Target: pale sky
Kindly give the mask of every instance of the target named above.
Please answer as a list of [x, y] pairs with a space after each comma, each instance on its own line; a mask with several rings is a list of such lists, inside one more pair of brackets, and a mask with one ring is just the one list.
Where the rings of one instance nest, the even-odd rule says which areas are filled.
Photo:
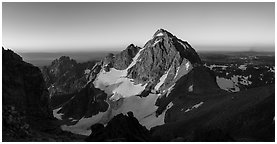
[[190, 3], [186, 2], [180, 3], [122, 3], [97, 3], [93, 2], [89, 3], [32, 3], [28, 2], [22, 3], [13, 3], [3, 2], [2, 7], [2, 45], [7, 48], [20, 52], [50, 52], [75, 51], [123, 50], [132, 43], [141, 47], [150, 39], [157, 29], [164, 28], [181, 39], [188, 42], [197, 50], [245, 50], [252, 49], [265, 50], [269, 48], [274, 50], [275, 40], [275, 7], [273, 2], [263, 3], [198, 3]]

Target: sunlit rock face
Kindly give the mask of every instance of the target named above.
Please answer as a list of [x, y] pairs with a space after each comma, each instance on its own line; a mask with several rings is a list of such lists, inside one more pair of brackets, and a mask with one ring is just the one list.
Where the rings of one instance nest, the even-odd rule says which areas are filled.
[[45, 82], [50, 94], [50, 97], [55, 99], [55, 98], [51, 96], [54, 96], [66, 94], [70, 94], [76, 92], [86, 85], [87, 81], [90, 71], [95, 64], [95, 62], [93, 62], [77, 63], [76, 60], [70, 58], [70, 57], [66, 56], [62, 56], [59, 58], [54, 60], [49, 66], [45, 66], [41, 68]]
[[162, 125], [169, 121], [165, 119], [168, 112], [174, 105], [173, 101], [178, 98], [180, 91], [185, 93], [200, 94], [220, 90], [217, 85], [215, 77], [209, 69], [202, 66], [202, 62], [198, 55], [188, 42], [183, 41], [164, 29], [159, 29], [147, 43], [141, 48], [132, 44], [120, 53], [116, 54], [110, 54], [97, 64], [91, 69], [86, 87], [71, 95], [71, 99], [60, 105], [53, 110], [53, 115], [59, 119], [68, 122], [61, 127], [65, 130], [80, 134], [89, 135], [92, 131], [88, 128], [94, 124], [99, 123], [106, 124], [115, 116], [121, 113], [126, 115], [129, 111], [133, 112], [135, 118], [144, 126], [149, 129], [158, 125]]

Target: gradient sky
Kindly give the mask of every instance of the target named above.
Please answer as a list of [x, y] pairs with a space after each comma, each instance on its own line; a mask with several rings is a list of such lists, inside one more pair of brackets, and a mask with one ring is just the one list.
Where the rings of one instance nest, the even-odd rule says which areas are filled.
[[12, 3], [4, 2], [2, 5], [2, 45], [18, 52], [49, 52], [74, 51], [122, 50], [126, 48], [129, 44], [133, 43], [141, 47], [150, 39], [157, 29], [162, 28], [166, 29], [179, 38], [187, 41], [197, 50], [247, 50], [252, 49], [259, 50], [274, 49], [275, 41], [275, 7], [273, 2], [269, 3], [192, 3], [185, 2], [181, 3], [94, 3], [31, 3], [27, 2], [23, 3]]

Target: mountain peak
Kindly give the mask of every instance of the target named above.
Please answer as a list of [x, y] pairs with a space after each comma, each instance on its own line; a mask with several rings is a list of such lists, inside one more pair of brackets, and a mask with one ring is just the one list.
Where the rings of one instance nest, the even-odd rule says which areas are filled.
[[153, 37], [155, 37], [164, 36], [173, 37], [173, 35], [171, 33], [164, 29], [161, 28], [159, 29], [154, 33]]
[[192, 64], [196, 64], [194, 63], [200, 64], [202, 63], [200, 58], [197, 53], [187, 41], [184, 41], [178, 38], [171, 33], [166, 30], [161, 28], [162, 29], [158, 29], [153, 36], [153, 38], [148, 41], [144, 46], [144, 48], [146, 48], [152, 51], [154, 51], [156, 52], [152, 54], [155, 55], [160, 55], [160, 57], [169, 57], [168, 54], [172, 54], [173, 57], [175, 57], [175, 53], [176, 54], [180, 56], [180, 62], [184, 58], [188, 59]]

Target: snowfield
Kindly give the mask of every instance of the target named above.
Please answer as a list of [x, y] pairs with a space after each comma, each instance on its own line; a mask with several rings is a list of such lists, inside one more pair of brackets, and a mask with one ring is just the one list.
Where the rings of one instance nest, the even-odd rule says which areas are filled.
[[252, 82], [248, 80], [248, 79], [252, 77], [252, 75], [246, 76], [235, 75], [230, 78], [232, 79], [221, 78], [223, 77], [218, 77], [218, 76], [216, 77], [217, 83], [221, 89], [228, 90], [226, 91], [236, 92], [240, 91], [239, 85], [242, 85], [247, 86], [251, 84], [252, 84]]
[[144, 119], [139, 119], [140, 124], [144, 126], [148, 129], [150, 130], [151, 128], [156, 126], [166, 124], [164, 123], [165, 115], [166, 111], [172, 107], [173, 105], [173, 104], [171, 101], [166, 108], [166, 110], [164, 110], [162, 114], [161, 114], [157, 117], [156, 118], [156, 113], [154, 112], [150, 114], [145, 116], [145, 117], [142, 118]]
[[102, 117], [108, 112], [101, 112], [103, 113], [99, 113], [96, 115], [91, 116], [93, 117], [87, 118], [81, 118], [75, 125], [71, 125], [69, 126], [67, 125], [63, 125], [62, 124], [61, 129], [65, 131], [69, 131], [76, 134], [85, 135], [87, 136], [91, 134], [90, 126], [97, 123], [102, 123], [101, 118], [102, 120]]
[[[145, 89], [146, 85], [137, 84], [135, 85], [132, 79], [126, 78], [128, 69], [135, 65], [140, 55], [141, 49], [138, 53], [133, 59], [132, 63], [124, 70], [119, 70], [112, 68], [107, 72], [102, 69], [93, 83], [95, 87], [105, 91], [108, 95], [110, 101], [107, 101], [110, 105], [107, 111], [100, 113], [89, 118], [82, 118], [74, 125], [67, 126], [63, 124], [62, 129], [66, 131], [70, 131], [70, 132], [84, 135], [88, 135], [91, 133], [90, 126], [96, 123], [100, 123], [105, 124], [111, 119], [115, 116], [121, 113], [126, 114], [131, 110], [134, 114], [134, 115], [141, 123], [143, 125], [150, 129], [150, 128], [155, 126], [164, 124], [164, 118], [166, 110], [161, 114], [157, 118], [155, 113], [158, 107], [154, 105], [158, 98], [158, 94], [151, 94], [146, 97], [141, 97], [135, 96], [142, 92]], [[168, 70], [160, 79], [160, 83], [155, 87], [159, 88], [164, 82], [167, 76]], [[110, 103], [118, 103], [117, 107], [112, 107]], [[57, 113], [56, 115], [58, 118], [59, 116]], [[55, 112], [59, 110], [57, 109]]]
[[134, 80], [127, 78], [128, 69], [134, 66], [138, 60], [140, 53], [143, 49], [141, 49], [133, 59], [132, 63], [124, 70], [118, 70], [114, 68], [111, 68], [109, 72], [106, 72], [106, 71], [102, 69], [97, 77], [93, 83], [95, 87], [100, 89], [104, 91], [109, 95], [114, 95], [109, 99], [117, 101], [119, 98], [124, 98], [139, 94], [145, 89], [146, 85], [143, 86], [140, 84], [135, 85], [132, 81]]
[[232, 79], [228, 79], [222, 78], [217, 76], [216, 78], [218, 86], [222, 89], [225, 90], [233, 92], [241, 91], [240, 90], [238, 86], [237, 84], [236, 86], [237, 79], [233, 79], [232, 77]]
[[[107, 124], [110, 119], [119, 114], [122, 113], [126, 115], [130, 111], [132, 111], [134, 115], [142, 125], [149, 129], [156, 126], [164, 124], [165, 114], [167, 110], [173, 106], [172, 102], [169, 103], [164, 111], [160, 115], [156, 116], [156, 110], [159, 108], [155, 104], [160, 95], [161, 94], [150, 94], [145, 97], [141, 97], [137, 96], [145, 89], [146, 85], [139, 84], [135, 84], [133, 79], [127, 78], [128, 69], [134, 66], [139, 61], [140, 54], [144, 48], [140, 49], [129, 66], [124, 70], [118, 70], [114, 68], [110, 68], [109, 71], [106, 71], [102, 68], [93, 82], [95, 88], [98, 88], [104, 91], [108, 96], [107, 102], [109, 103], [109, 107], [107, 111], [98, 113], [98, 114], [88, 118], [81, 118], [76, 124], [72, 125], [61, 125], [62, 130], [68, 131], [79, 134], [84, 135], [90, 135], [91, 133], [90, 126], [97, 123]], [[187, 74], [193, 67], [189, 61], [185, 61], [184, 65], [177, 67], [175, 77], [174, 75], [174, 80], [176, 80], [182, 76]], [[158, 90], [164, 84], [169, 72], [173, 70], [173, 66], [171, 66], [160, 78], [158, 83], [154, 89]], [[167, 96], [174, 89], [175, 83], [171, 83], [169, 88], [165, 91]], [[56, 112], [62, 108], [60, 108], [53, 111], [56, 117], [60, 119], [63, 114], [59, 114]], [[178, 43], [182, 44], [186, 49], [186, 45], [181, 42]], [[158, 39], [154, 45], [160, 41]], [[194, 89], [191, 86], [190, 89]], [[194, 107], [197, 108], [197, 106]]]

